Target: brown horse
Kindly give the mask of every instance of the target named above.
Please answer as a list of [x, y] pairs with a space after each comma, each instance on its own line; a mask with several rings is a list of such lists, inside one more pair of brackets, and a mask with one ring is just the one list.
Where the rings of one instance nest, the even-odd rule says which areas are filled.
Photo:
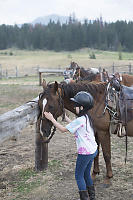
[[73, 79], [76, 80], [81, 80], [96, 81], [101, 81], [101, 76], [98, 69], [96, 68], [88, 68], [87, 70], [83, 68], [85, 67], [80, 67], [76, 62], [71, 62], [70, 67], [70, 69], [72, 69], [74, 73], [73, 75]]
[[[44, 86], [44, 90], [42, 94], [40, 94], [39, 104], [40, 110], [39, 125], [40, 123], [40, 130], [44, 137], [48, 137], [49, 136], [51, 131], [52, 123], [44, 117], [43, 112], [44, 111], [51, 112], [56, 119], [64, 113], [64, 108], [72, 112], [73, 113], [75, 113], [73, 102], [70, 101], [70, 98], [74, 96], [77, 92], [82, 91], [86, 91], [91, 93], [94, 98], [95, 104], [94, 108], [90, 111], [91, 116], [93, 120], [96, 134], [96, 139], [99, 147], [100, 143], [102, 148], [102, 149], [107, 171], [107, 177], [110, 178], [114, 175], [112, 174], [111, 159], [111, 154], [110, 135], [109, 131], [110, 117], [109, 113], [106, 109], [104, 115], [103, 113], [105, 106], [105, 101], [106, 95], [105, 95], [107, 83], [99, 82], [100, 83], [94, 82], [83, 81], [81, 82], [66, 84], [58, 84], [57, 82]], [[95, 159], [93, 173], [95, 174], [99, 173], [99, 168], [98, 155]]]
[[[59, 84], [56, 82], [51, 84], [45, 85], [45, 82], [43, 86], [44, 90], [41, 94], [39, 99], [40, 115], [39, 119], [40, 123], [40, 130], [44, 137], [49, 137], [51, 131], [52, 123], [44, 117], [43, 112], [44, 111], [51, 112], [55, 118], [56, 119], [64, 113], [64, 108], [72, 112], [72, 113], [76, 113], [75, 112], [72, 100], [70, 102], [70, 98], [74, 97], [75, 94], [80, 91], [86, 91], [91, 93], [91, 94], [94, 98], [94, 107], [90, 112], [91, 116], [93, 120], [95, 132], [96, 133], [95, 137], [98, 144], [98, 151], [100, 143], [101, 145], [105, 162], [107, 171], [106, 175], [109, 179], [113, 176], [112, 172], [111, 161], [111, 152], [110, 135], [109, 131], [110, 121], [110, 115], [107, 108], [105, 111], [105, 105], [107, 86], [108, 84], [104, 82], [93, 82], [83, 81], [81, 82], [66, 84]], [[133, 119], [131, 119], [131, 120], [127, 122], [126, 128], [126, 132], [127, 136], [133, 136]], [[99, 174], [99, 152], [98, 154], [94, 161], [93, 175]], [[130, 115], [131, 113], [133, 117], [133, 110], [130, 110]], [[131, 92], [130, 87], [128, 91], [130, 94]], [[133, 90], [132, 92], [132, 97], [133, 95]]]
[[78, 66], [75, 71], [73, 78], [76, 80], [81, 80], [96, 81], [101, 81], [101, 75], [96, 68], [92, 68], [88, 69], [87, 70], [82, 67], [80, 67]]
[[114, 75], [117, 79], [118, 80], [119, 80], [122, 85], [129, 86], [127, 87], [133, 86], [133, 75], [125, 74], [120, 75], [117, 71]]

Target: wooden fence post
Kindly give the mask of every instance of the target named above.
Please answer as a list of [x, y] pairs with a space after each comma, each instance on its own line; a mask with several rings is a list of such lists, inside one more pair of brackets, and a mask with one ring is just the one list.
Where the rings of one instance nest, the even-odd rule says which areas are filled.
[[36, 130], [35, 145], [35, 170], [37, 171], [41, 171], [47, 168], [48, 166], [48, 143], [43, 143], [43, 142], [45, 138], [43, 137], [42, 139], [42, 135], [40, 133], [40, 124], [39, 119], [36, 123]]
[[8, 80], [8, 70], [6, 68], [6, 77]]
[[2, 79], [2, 67], [0, 63], [0, 79]]
[[43, 73], [39, 72], [39, 86], [43, 85], [42, 84], [42, 74]]
[[18, 69], [16, 65], [16, 77], [18, 77]]
[[115, 67], [113, 62], [112, 69], [112, 73], [113, 75], [115, 71]]
[[129, 74], [131, 74], [131, 63], [130, 62], [128, 67], [129, 69]]

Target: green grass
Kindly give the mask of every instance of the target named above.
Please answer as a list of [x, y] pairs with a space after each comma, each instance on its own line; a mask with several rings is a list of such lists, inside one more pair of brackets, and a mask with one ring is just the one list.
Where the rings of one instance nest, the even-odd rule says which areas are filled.
[[[37, 76], [29, 76], [25, 77], [11, 78], [6, 79], [8, 78], [4, 78], [0, 79], [0, 84], [10, 85], [14, 86], [12, 85], [33, 85], [31, 84], [38, 86], [39, 84], [39, 77]], [[58, 76], [42, 74], [42, 79], [45, 79], [47, 83], [48, 82], [51, 82], [57, 80], [55, 81], [60, 82], [64, 80], [63, 76]]]
[[[130, 62], [133, 66], [133, 53], [123, 52], [122, 53], [122, 60], [119, 60], [119, 52], [107, 51], [98, 50], [94, 49], [85, 48], [80, 50], [72, 51], [67, 51], [57, 52], [51, 51], [35, 50], [37, 51], [20, 50], [14, 49], [0, 50], [0, 62], [4, 76], [6, 76], [6, 71], [8, 74], [8, 76], [15, 76], [16, 74], [16, 66], [17, 68], [19, 77], [20, 76], [38, 76], [38, 69], [41, 68], [46, 68], [50, 69], [54, 68], [58, 69], [59, 68], [64, 69], [68, 66], [70, 65], [71, 61], [73, 61], [77, 62], [79, 66], [82, 66], [86, 68], [93, 67], [100, 68], [98, 67], [107, 68], [105, 69], [110, 68], [113, 64], [113, 63], [118, 66], [123, 65], [129, 65]], [[90, 59], [90, 54], [93, 52], [95, 55], [96, 59]], [[11, 51], [13, 55], [9, 55]]]
[[52, 160], [48, 163], [48, 167], [50, 170], [54, 170], [62, 166], [61, 163], [61, 161], [59, 160]]
[[15, 200], [23, 198], [24, 200], [24, 196], [29, 193], [36, 188], [45, 184], [47, 182], [42, 177], [46, 175], [48, 170], [51, 173], [55, 173], [57, 169], [62, 166], [61, 161], [59, 160], [50, 160], [48, 164], [48, 169], [47, 171], [37, 172], [32, 168], [28, 168], [26, 169], [20, 170], [16, 176], [14, 176], [14, 180], [10, 182], [9, 183], [10, 186], [12, 186], [12, 193], [16, 194], [16, 197], [13, 199], [11, 200]]
[[[21, 170], [19, 173], [17, 179], [18, 177], [17, 183], [16, 181], [12, 183], [14, 186], [13, 192], [26, 193], [28, 192], [33, 188], [39, 185], [40, 184], [40, 180], [34, 180], [34, 178], [32, 178], [37, 176], [37, 172], [36, 172], [32, 169], [27, 169], [25, 170]], [[31, 179], [32, 181], [29, 180]]]
[[[38, 65], [42, 64], [42, 62], [49, 64], [53, 68], [58, 66], [63, 67], [67, 64], [69, 64], [71, 60], [80, 60], [84, 59], [84, 58], [89, 60], [89, 54], [90, 52], [94, 52], [96, 56], [97, 59], [104, 59], [109, 60], [111, 59], [118, 60], [118, 52], [110, 51], [105, 51], [93, 49], [85, 48], [78, 50], [69, 52], [67, 51], [58, 52], [50, 51], [37, 50], [37, 51], [20, 50], [14, 49], [0, 50], [0, 59], [6, 63], [10, 62], [11, 61], [13, 62], [18, 61], [23, 62], [22, 64], [28, 61], [30, 65], [31, 63], [35, 65], [38, 64]], [[124, 60], [128, 60], [133, 59], [133, 53], [123, 52], [122, 53], [122, 57]], [[8, 55], [10, 54], [11, 51], [13, 54], [12, 56]], [[2, 54], [2, 52], [7, 52], [7, 54]]]
[[[27, 168], [29, 169], [24, 169], [19, 171], [17, 175], [15, 180], [9, 183], [9, 184], [12, 185], [12, 189], [13, 187], [12, 193], [17, 194], [15, 198], [11, 200], [20, 199], [21, 199], [21, 196], [22, 198], [24, 194], [25, 195], [30, 192], [35, 188], [39, 186], [40, 186], [41, 182], [40, 178], [38, 178], [38, 173], [33, 170], [32, 168]], [[44, 172], [43, 172], [42, 175], [46, 173]]]

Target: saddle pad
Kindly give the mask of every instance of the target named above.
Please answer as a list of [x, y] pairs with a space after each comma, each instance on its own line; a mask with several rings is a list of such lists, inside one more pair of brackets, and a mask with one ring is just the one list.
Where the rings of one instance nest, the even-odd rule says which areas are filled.
[[121, 120], [123, 124], [125, 124], [133, 119], [133, 87], [129, 87], [122, 85], [119, 97], [119, 106], [120, 116], [120, 120]]

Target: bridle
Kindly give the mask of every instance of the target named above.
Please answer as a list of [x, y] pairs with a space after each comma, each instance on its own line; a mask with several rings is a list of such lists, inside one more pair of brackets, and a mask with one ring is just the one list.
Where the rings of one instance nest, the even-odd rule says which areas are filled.
[[[109, 103], [111, 100], [109, 97], [110, 89], [114, 89], [113, 88], [111, 85], [111, 81], [110, 80], [107, 84], [105, 91], [105, 92], [102, 99], [101, 98], [100, 104], [102, 104], [103, 100], [105, 105], [103, 111], [101, 114], [102, 115], [97, 116], [97, 118], [101, 118], [104, 117], [106, 110], [107, 110], [109, 114], [113, 119], [118, 120], [117, 114], [117, 110], [112, 108], [109, 104]], [[95, 113], [96, 114], [100, 108], [99, 103], [96, 108]]]
[[[81, 72], [80, 68], [79, 68], [75, 70], [74, 75], [73, 74], [74, 79], [79, 80], [80, 80], [81, 76], [81, 74], [80, 76]], [[77, 70], [78, 70], [78, 71], [77, 72]]]
[[[64, 103], [62, 96], [63, 98], [62, 93], [62, 88], [60, 88], [57, 90], [57, 94], [59, 98], [58, 102], [58, 106], [57, 110], [53, 116], [57, 121], [57, 117], [59, 109], [61, 109], [62, 113], [62, 122], [65, 118], [65, 114]], [[43, 140], [43, 143], [49, 143], [55, 133], [56, 129], [56, 127], [52, 125], [54, 127], [50, 135], [47, 140]], [[46, 119], [45, 117], [41, 117], [40, 115], [40, 122]], [[44, 94], [42, 93], [40, 93], [39, 98], [40, 100], [42, 96], [40, 96]]]

